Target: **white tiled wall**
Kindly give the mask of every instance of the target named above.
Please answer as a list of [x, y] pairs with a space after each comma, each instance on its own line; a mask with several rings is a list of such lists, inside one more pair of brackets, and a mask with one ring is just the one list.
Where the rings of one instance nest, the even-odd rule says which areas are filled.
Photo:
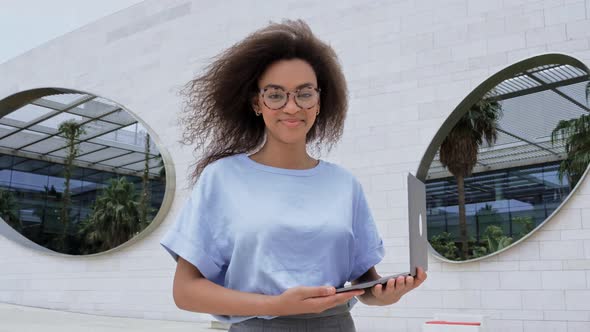
[[[0, 237], [0, 302], [4, 302], [107, 315], [184, 320], [209, 320], [208, 316], [179, 310], [174, 306], [171, 289], [174, 263], [158, 242], [185, 199], [187, 167], [192, 159], [190, 149], [179, 146], [174, 113], [181, 107], [177, 90], [209, 61], [210, 57], [270, 21], [286, 17], [305, 19], [320, 37], [330, 43], [340, 56], [350, 88], [350, 110], [342, 143], [327, 158], [352, 170], [362, 182], [388, 251], [385, 260], [376, 267], [382, 275], [406, 269], [407, 261], [405, 173], [415, 171], [426, 148], [445, 118], [476, 86], [501, 69], [528, 57], [550, 52], [566, 53], [590, 65], [590, 1], [545, 0], [337, 1], [243, 1], [215, 2], [176, 0], [164, 1], [150, 0], [75, 31], [0, 65], [0, 99], [29, 88], [56, 86], [91, 92], [121, 103], [145, 121], [156, 134], [156, 139], [170, 152], [176, 171], [176, 197], [164, 223], [139, 242], [119, 251], [96, 257], [57, 257], [33, 251]], [[448, 264], [431, 257], [429, 281], [391, 307], [368, 307], [359, 303], [353, 312], [359, 331], [419, 331], [421, 323], [440, 312], [484, 313], [490, 317], [491, 331], [590, 331], [590, 180], [585, 179], [577, 193], [551, 221], [522, 243], [497, 256], [466, 264]]]

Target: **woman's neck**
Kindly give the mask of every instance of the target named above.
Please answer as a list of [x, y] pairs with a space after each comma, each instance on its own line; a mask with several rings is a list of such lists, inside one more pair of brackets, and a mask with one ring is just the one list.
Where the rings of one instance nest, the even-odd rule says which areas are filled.
[[268, 144], [268, 141], [260, 150], [250, 156], [250, 158], [257, 162], [274, 167], [290, 169], [307, 169], [314, 168], [320, 162], [308, 155], [305, 145], [297, 145], [299, 146], [282, 144]]

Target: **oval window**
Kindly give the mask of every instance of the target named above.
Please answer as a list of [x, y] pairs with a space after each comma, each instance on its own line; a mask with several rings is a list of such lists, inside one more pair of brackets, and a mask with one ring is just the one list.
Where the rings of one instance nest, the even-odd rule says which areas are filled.
[[96, 254], [119, 246], [137, 236], [151, 224], [163, 204], [166, 185], [166, 172], [161, 153], [147, 129], [129, 112], [115, 102], [94, 95], [73, 90], [47, 88], [27, 91], [0, 100], [0, 216], [10, 229], [42, 248], [65, 254], [78, 255]]
[[419, 171], [426, 184], [428, 233], [429, 242], [441, 259], [451, 261], [465, 261], [482, 258], [502, 251], [523, 239], [549, 219], [572, 193], [586, 172], [590, 159], [590, 144], [589, 71], [581, 62], [563, 55], [551, 54], [536, 57], [520, 62], [503, 70], [484, 82], [458, 106], [437, 134], [422, 161]]

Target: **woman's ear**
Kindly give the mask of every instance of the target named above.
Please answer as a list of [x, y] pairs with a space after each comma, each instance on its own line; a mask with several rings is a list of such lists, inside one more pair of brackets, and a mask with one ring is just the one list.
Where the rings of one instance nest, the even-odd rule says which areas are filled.
[[251, 103], [251, 107], [257, 116], [259, 116], [261, 113], [258, 104], [258, 100], [257, 96], [256, 96], [252, 98]]
[[318, 96], [317, 107], [317, 112], [321, 111], [320, 110], [321, 102], [321, 96]]

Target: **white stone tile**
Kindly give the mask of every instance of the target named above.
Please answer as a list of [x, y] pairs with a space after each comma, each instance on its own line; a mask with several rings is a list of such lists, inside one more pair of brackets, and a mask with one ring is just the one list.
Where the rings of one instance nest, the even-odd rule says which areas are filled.
[[499, 67], [507, 65], [507, 52], [494, 52], [492, 49], [489, 54], [479, 57], [474, 57], [469, 59], [469, 71], [462, 72], [454, 74], [453, 77], [457, 76], [461, 79], [467, 78], [471, 79], [471, 82], [477, 81], [479, 83], [485, 80], [482, 78], [489, 77], [489, 68], [494, 67]]
[[373, 320], [372, 331], [397, 331], [401, 332], [403, 331], [407, 331], [407, 324], [405, 318], [389, 317], [374, 317]]
[[505, 31], [505, 26], [503, 18], [493, 18], [491, 19], [487, 19], [483, 21], [479, 21], [469, 24], [468, 25], [468, 40], [474, 40], [488, 38], [502, 35]]
[[482, 308], [487, 309], [501, 309], [505, 310], [512, 309], [522, 309], [522, 296], [521, 291], [517, 290], [481, 290], [481, 296]]
[[565, 53], [566, 52], [583, 51], [588, 49], [589, 41], [586, 39], [575, 39], [559, 43], [555, 43], [547, 46], [549, 51], [553, 50], [557, 52], [560, 51]]
[[520, 32], [509, 35], [504, 35], [488, 39], [487, 44], [488, 53], [495, 53], [499, 52], [512, 51], [524, 48], [526, 43], [525, 34], [524, 32]]
[[475, 0], [473, 1], [469, 1], [467, 6], [468, 10], [468, 16], [474, 16], [481, 15], [494, 10], [500, 10], [502, 7], [502, 1], [489, 1]]
[[536, 11], [531, 11], [525, 14], [521, 13], [517, 13], [516, 15], [509, 15], [504, 18], [505, 22], [505, 27], [506, 33], [519, 32], [524, 32], [531, 29], [540, 28], [544, 26], [544, 15], [543, 10], [534, 10]]
[[586, 275], [584, 271], [543, 271], [542, 274], [542, 279], [543, 289], [586, 289], [587, 284]]
[[583, 1], [582, 1], [566, 6], [562, 6], [544, 10], [545, 25], [548, 26], [573, 22], [584, 20], [586, 17], [585, 9], [585, 5]]
[[551, 290], [522, 290], [522, 298], [523, 308], [527, 310], [565, 310], [565, 295], [563, 291]]
[[500, 289], [500, 276], [501, 272], [459, 272], [460, 283], [463, 289], [470, 290], [475, 290], [480, 289], [484, 290], [491, 289]]
[[516, 271], [520, 268], [517, 261], [511, 261], [493, 262], [489, 262], [486, 260], [480, 262], [480, 270], [483, 271]]
[[466, 25], [456, 25], [444, 30], [434, 31], [433, 36], [434, 47], [437, 48], [441, 47], [452, 46], [466, 42], [468, 39], [468, 30]]
[[488, 324], [488, 329], [491, 331], [514, 332], [523, 332], [523, 321], [521, 320], [500, 320], [496, 319], [494, 320], [490, 320]]
[[568, 209], [576, 209], [580, 210], [587, 207], [587, 203], [590, 196], [588, 193], [584, 193], [585, 187], [586, 187], [584, 181], [578, 183], [574, 189], [574, 193], [569, 198], [567, 202], [564, 206]]
[[458, 290], [463, 288], [463, 286], [460, 279], [461, 273], [455, 272], [428, 272], [428, 278], [422, 286], [426, 290]]
[[560, 322], [538, 321], [524, 321], [524, 332], [562, 332], [567, 330], [567, 322]]
[[518, 260], [532, 260], [539, 259], [540, 255], [540, 249], [539, 242], [526, 239], [524, 242], [518, 244], [513, 248], [507, 251], [509, 252], [513, 251], [517, 254]]
[[580, 240], [572, 240], [567, 242], [563, 241], [552, 241], [542, 242], [540, 245], [540, 258], [543, 260], [547, 260], [556, 259], [560, 260], [567, 259], [580, 259], [584, 258], [584, 253], [583, 242]]
[[569, 260], [563, 261], [563, 269], [566, 270], [590, 270], [590, 259], [581, 259], [579, 260]]
[[590, 331], [590, 322], [586, 321], [587, 322], [576, 322], [568, 321], [567, 324], [567, 332], [585, 332]]
[[375, 219], [376, 220], [385, 222], [393, 220], [393, 219], [400, 220], [406, 219], [406, 225], [398, 225], [401, 227], [396, 227], [397, 232], [391, 234], [399, 236], [400, 232], [404, 232], [400, 234], [407, 234], [407, 209], [401, 208], [372, 208], [372, 213]]
[[442, 296], [441, 292], [416, 289], [409, 293], [404, 296], [406, 301], [406, 308], [442, 308]]
[[590, 239], [590, 229], [579, 229], [577, 230], [562, 230], [561, 233], [561, 239], [564, 240], [575, 240], [586, 239]]
[[401, 273], [405, 270], [407, 272], [409, 264], [409, 258], [408, 260], [402, 263], [382, 263], [378, 264], [378, 273], [381, 275], [389, 275], [394, 274]]
[[368, 151], [383, 150], [386, 148], [386, 142], [383, 137], [373, 135], [367, 136], [358, 137], [355, 143], [355, 149]]
[[[434, 16], [434, 23], [449, 23], [464, 22], [470, 20], [467, 16], [467, 2], [462, 0], [453, 0], [445, 2], [445, 5], [437, 10], [437, 15]], [[419, 10], [423, 7], [426, 9], [432, 9], [431, 5], [427, 2], [416, 2], [416, 9]]]
[[433, 19], [434, 15], [433, 11], [426, 11], [415, 13], [417, 12], [410, 11], [401, 16], [401, 33], [404, 34], [413, 35], [435, 31], [436, 29], [433, 25]]
[[581, 217], [581, 209], [561, 209], [555, 216], [544, 225], [543, 230], [577, 230], [582, 228]]
[[428, 274], [430, 274], [432, 272], [442, 272], [442, 263], [437, 261], [429, 255], [428, 268]]
[[370, 207], [377, 208], [386, 208], [388, 207], [386, 199], [386, 193], [382, 191], [373, 191], [365, 193], [367, 197], [366, 198], [369, 203]]
[[539, 242], [535, 241], [525, 240], [525, 241], [515, 245], [510, 249], [497, 256], [499, 261], [524, 260], [530, 260], [539, 259]]
[[401, 237], [397, 237], [383, 238], [384, 245], [388, 247], [407, 247], [409, 242], [407, 237], [399, 236]]
[[566, 41], [565, 24], [558, 24], [546, 27], [529, 30], [526, 33], [526, 46], [531, 47], [558, 42]]
[[488, 54], [486, 42], [485, 40], [474, 40], [476, 41], [471, 41], [467, 43], [456, 45], [451, 48], [452, 60], [459, 60], [482, 56]]
[[590, 301], [587, 300], [590, 298], [590, 290], [565, 290], [566, 300], [566, 310], [590, 310]]
[[582, 321], [586, 322], [590, 320], [590, 311], [583, 311], [561, 310], [545, 310], [544, 313], [544, 320], [571, 321]]
[[563, 270], [563, 262], [560, 260], [549, 260], [547, 261], [519, 261], [519, 270], [524, 271], [542, 271], [546, 270], [550, 271], [557, 270]]
[[401, 54], [404, 55], [411, 53], [415, 53], [424, 51], [434, 48], [434, 39], [432, 31], [427, 33], [420, 34], [405, 38], [401, 40]]
[[453, 308], [464, 309], [462, 308], [476, 309], [481, 307], [481, 290], [475, 290], [463, 291], [456, 290], [452, 291], [442, 291], [443, 307], [446, 308]]
[[536, 320], [543, 320], [543, 312], [539, 310], [528, 310], [525, 307], [524, 310], [500, 310], [499, 313], [501, 318], [510, 320], [515, 319], [520, 319], [525, 321]]
[[534, 232], [529, 239], [533, 241], [551, 241], [560, 240], [561, 238], [561, 232], [557, 230], [545, 230], [545, 227], [542, 228], [544, 229], [540, 229], [535, 231]]
[[544, 44], [533, 47], [526, 47], [528, 48], [512, 51], [507, 52], [507, 60], [509, 63], [513, 63], [517, 62], [522, 61], [530, 57], [545, 53], [547, 49], [547, 45]]
[[451, 272], [454, 271], [480, 271], [480, 263], [479, 261], [477, 262], [453, 263], [443, 263], [442, 270]]
[[586, 229], [590, 229], [590, 209], [585, 208], [587, 209], [582, 209], [582, 228]]
[[562, 0], [547, 0], [543, 1], [527, 1], [522, 5], [525, 13], [530, 11], [542, 9], [549, 9], [563, 6], [564, 1]]
[[521, 289], [521, 290], [530, 289], [542, 289], [541, 272], [539, 271], [519, 271], [515, 272], [511, 271], [508, 271], [500, 273], [500, 289], [512, 289], [516, 290]]

